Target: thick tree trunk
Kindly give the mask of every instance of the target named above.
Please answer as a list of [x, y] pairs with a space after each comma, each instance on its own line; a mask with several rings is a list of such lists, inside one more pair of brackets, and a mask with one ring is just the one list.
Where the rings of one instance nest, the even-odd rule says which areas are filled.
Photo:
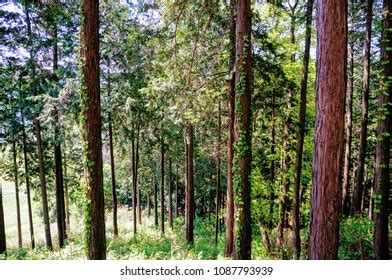
[[39, 168], [40, 176], [40, 186], [41, 194], [43, 209], [43, 215], [45, 231], [46, 246], [50, 249], [53, 248], [52, 244], [50, 227], [49, 216], [49, 212], [47, 198], [46, 180], [45, 175], [45, 167], [42, 148], [41, 132], [40, 123], [39, 119], [35, 119], [34, 122], [36, 135], [37, 151]]
[[252, 69], [251, 40], [251, 15], [250, 0], [238, 0], [236, 4], [236, 57], [235, 70], [236, 98], [234, 132], [235, 160], [236, 170], [234, 173], [234, 188], [236, 191], [235, 195], [237, 220], [238, 224], [236, 227], [237, 251], [237, 258], [242, 260], [251, 259], [251, 243], [252, 239], [251, 222], [251, 184], [250, 180], [252, 155], [251, 144], [251, 105], [253, 76]]
[[366, 28], [364, 41], [363, 54], [363, 68], [362, 105], [361, 120], [360, 131], [359, 146], [357, 164], [357, 170], [355, 184], [353, 194], [352, 213], [357, 215], [361, 213], [361, 195], [364, 190], [364, 170], [366, 155], [367, 134], [368, 118], [369, 89], [369, 84], [370, 78], [369, 74], [370, 70], [370, 61], [371, 39], [373, 3], [373, 0], [367, 0], [366, 11]]
[[16, 206], [16, 212], [18, 236], [18, 247], [22, 249], [23, 243], [22, 239], [21, 222], [20, 209], [19, 190], [19, 184], [18, 171], [17, 158], [16, 143], [16, 139], [14, 139], [13, 144], [13, 155], [14, 175], [15, 190]]
[[234, 70], [235, 61], [235, 0], [230, 0], [230, 29], [229, 33], [230, 39], [230, 66], [231, 78], [228, 84], [227, 104], [228, 110], [228, 123], [227, 156], [227, 192], [226, 215], [225, 249], [223, 254], [227, 257], [231, 257], [236, 250], [234, 240], [234, 205], [233, 182], [233, 154], [234, 132], [234, 118], [235, 114], [234, 110], [235, 102], [235, 68]]
[[339, 236], [339, 225], [341, 213], [342, 174], [343, 160], [344, 128], [344, 100], [346, 87], [347, 31], [347, 0], [317, 0], [317, 17], [316, 21], [318, 34], [317, 47], [317, 75], [316, 98], [316, 109], [315, 144], [313, 160], [311, 206], [311, 216], [309, 246], [309, 259], [337, 259]]
[[389, 248], [389, 206], [390, 184], [390, 172], [389, 168], [390, 156], [391, 110], [392, 85], [389, 79], [392, 75], [392, 34], [390, 31], [392, 27], [392, 0], [384, 0], [383, 4], [382, 35], [382, 46], [381, 53], [383, 69], [383, 74], [382, 91], [380, 97], [378, 98], [380, 110], [380, 116], [377, 128], [377, 139], [381, 139], [377, 143], [376, 149], [375, 176], [375, 193], [377, 197], [374, 202], [374, 219], [375, 227], [374, 248], [376, 259], [390, 259]]
[[186, 196], [185, 215], [186, 237], [186, 241], [188, 244], [192, 244], [194, 240], [194, 231], [193, 226], [195, 213], [194, 208], [194, 198], [193, 175], [193, 124], [189, 123], [186, 129], [186, 156], [187, 154], [186, 163], [186, 181], [187, 179], [186, 188]]
[[101, 121], [100, 102], [100, 76], [99, 33], [99, 1], [91, 0], [82, 0], [82, 10], [81, 55], [83, 63], [82, 67], [83, 75], [81, 96], [82, 118], [81, 116], [82, 138], [82, 150], [84, 161], [84, 179], [87, 190], [87, 208], [85, 220], [85, 226], [88, 248], [88, 259], [106, 259], [105, 213], [104, 208], [103, 176], [102, 157]]
[[172, 208], [173, 210], [172, 199], [172, 165], [171, 158], [169, 158], [169, 175], [168, 188], [169, 204], [168, 208], [169, 216], [169, 225], [172, 230], [173, 228], [173, 213]]
[[162, 130], [161, 141], [161, 155], [160, 153], [161, 174], [160, 178], [161, 180], [160, 189], [161, 199], [160, 203], [161, 203], [160, 223], [160, 228], [161, 236], [163, 236], [165, 232], [164, 223], [164, 211], [165, 207], [164, 198], [164, 155], [165, 151], [164, 146], [164, 139], [163, 132]]
[[4, 213], [3, 205], [2, 190], [2, 183], [0, 180], [0, 254], [2, 254], [6, 252], [6, 239], [5, 230]]
[[[344, 163], [342, 197], [342, 211], [344, 216], [348, 216], [350, 212], [350, 179], [351, 157], [352, 129], [353, 100], [354, 88], [354, 42], [351, 38], [348, 45], [348, 65], [347, 96], [346, 129], [346, 137], [345, 146]], [[351, 6], [353, 6], [353, 2], [351, 2]]]
[[158, 226], [158, 197], [157, 199], [158, 193], [157, 179], [154, 175], [154, 223], [157, 228]]
[[22, 123], [23, 127], [22, 128], [23, 148], [24, 159], [25, 177], [26, 185], [27, 201], [28, 207], [29, 227], [32, 250], [33, 249], [35, 248], [35, 243], [34, 230], [32, 214], [31, 196], [30, 187], [30, 186], [29, 163], [27, 155], [27, 142], [26, 138], [25, 125], [23, 113], [21, 111], [22, 119]]
[[311, 41], [312, 19], [314, 0], [308, 0], [306, 11], [306, 29], [305, 46], [303, 62], [300, 95], [299, 127], [299, 137], [297, 143], [297, 150], [295, 166], [295, 174], [293, 196], [293, 221], [292, 225], [293, 229], [293, 244], [294, 258], [299, 259], [301, 254], [300, 225], [300, 198], [301, 180], [302, 166], [304, 142], [305, 135], [306, 121], [307, 90], [308, 78], [308, 70], [310, 53]]
[[219, 219], [220, 214], [221, 194], [220, 190], [221, 186], [221, 176], [220, 172], [221, 158], [220, 154], [221, 144], [221, 103], [219, 100], [218, 109], [218, 135], [217, 152], [216, 173], [217, 178], [216, 179], [216, 213], [215, 234], [215, 244], [219, 243], [218, 242], [218, 235], [220, 231], [220, 217]]

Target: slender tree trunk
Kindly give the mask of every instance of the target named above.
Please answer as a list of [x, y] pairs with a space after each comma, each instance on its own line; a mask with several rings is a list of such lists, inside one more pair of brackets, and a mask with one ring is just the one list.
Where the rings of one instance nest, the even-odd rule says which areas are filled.
[[26, 137], [25, 126], [24, 117], [22, 113], [22, 123], [23, 127], [22, 128], [23, 148], [24, 159], [25, 175], [26, 186], [27, 200], [28, 208], [29, 226], [31, 242], [31, 246], [33, 250], [35, 247], [35, 243], [34, 230], [32, 214], [31, 196], [30, 187], [30, 186], [29, 163], [27, 155], [27, 142]]
[[49, 249], [53, 248], [52, 244], [50, 227], [49, 216], [49, 212], [47, 198], [47, 194], [44, 161], [42, 147], [41, 132], [40, 123], [39, 119], [35, 119], [34, 122], [36, 133], [37, 152], [39, 165], [40, 179], [40, 183], [41, 195], [43, 207], [43, 215], [45, 230], [46, 245]]
[[3, 205], [2, 190], [2, 183], [0, 180], [0, 254], [2, 254], [6, 252], [6, 239], [5, 230], [4, 213]]
[[173, 210], [172, 199], [172, 165], [171, 158], [169, 158], [169, 177], [168, 186], [169, 194], [168, 192], [169, 198], [169, 205], [168, 209], [169, 215], [169, 225], [172, 230], [173, 228], [173, 213], [172, 208]]
[[[354, 40], [351, 38], [348, 44], [348, 65], [347, 98], [346, 127], [346, 135], [345, 148], [344, 163], [342, 197], [342, 211], [344, 216], [348, 216], [350, 212], [350, 178], [351, 156], [352, 130], [353, 99], [354, 87]], [[351, 21], [354, 21], [352, 11], [351, 16]], [[353, 0], [351, 0], [351, 8], [354, 4]]]
[[316, 21], [318, 34], [316, 104], [315, 146], [313, 160], [312, 182], [313, 186], [311, 198], [311, 216], [309, 246], [309, 259], [337, 259], [339, 236], [339, 225], [341, 213], [342, 172], [343, 162], [344, 126], [344, 100], [346, 88], [347, 30], [347, 0], [317, 0], [317, 17]]
[[194, 241], [194, 230], [193, 228], [195, 212], [194, 209], [194, 198], [193, 175], [193, 123], [188, 123], [186, 130], [186, 156], [187, 154], [186, 163], [186, 178], [187, 182], [186, 187], [186, 208], [185, 215], [186, 237], [186, 242], [191, 245]]
[[114, 237], [117, 237], [118, 235], [117, 213], [117, 203], [118, 205], [117, 198], [116, 190], [115, 169], [114, 155], [113, 140], [113, 131], [111, 118], [111, 114], [109, 112], [109, 137], [110, 155], [111, 175], [112, 198], [112, 202], [113, 220], [113, 231]]
[[135, 175], [136, 179], [135, 179], [137, 194], [137, 203], [138, 219], [140, 225], [142, 223], [141, 218], [141, 210], [140, 191], [138, 174], [139, 166], [139, 145], [140, 127], [140, 122], [138, 118], [137, 129], [136, 148], [136, 160]]
[[102, 157], [101, 121], [100, 102], [100, 76], [99, 33], [99, 1], [91, 0], [82, 0], [82, 6], [81, 55], [83, 63], [82, 67], [83, 75], [81, 95], [81, 109], [82, 145], [82, 150], [84, 161], [84, 179], [87, 190], [87, 207], [85, 223], [89, 259], [106, 259], [105, 213], [104, 208], [103, 176]]
[[21, 222], [20, 209], [19, 190], [19, 184], [18, 171], [17, 158], [16, 143], [16, 139], [14, 139], [13, 144], [13, 154], [14, 174], [15, 191], [16, 205], [17, 220], [18, 238], [18, 247], [22, 249], [23, 243], [22, 239]]
[[353, 193], [352, 214], [361, 214], [361, 195], [364, 190], [364, 168], [366, 156], [367, 133], [368, 119], [369, 86], [370, 76], [369, 77], [370, 67], [370, 61], [371, 39], [373, 4], [373, 0], [367, 0], [366, 11], [366, 27], [363, 51], [363, 66], [362, 107], [361, 118], [360, 133], [359, 146], [358, 157], [357, 164], [358, 162], [355, 184]]
[[137, 234], [137, 184], [136, 179], [137, 181], [136, 174], [136, 155], [135, 142], [134, 125], [132, 125], [133, 127], [133, 133], [131, 142], [132, 148], [132, 197], [132, 201], [133, 221], [133, 231], [134, 235]]
[[179, 192], [179, 185], [178, 187], [179, 181], [178, 164], [178, 162], [176, 162], [176, 180], [175, 197], [176, 202], [175, 215], [176, 219], [179, 215], [179, 195], [178, 190]]
[[234, 185], [236, 200], [236, 211], [238, 223], [236, 235], [237, 243], [237, 258], [242, 260], [251, 259], [251, 243], [252, 239], [251, 218], [251, 185], [250, 181], [252, 157], [251, 142], [251, 102], [253, 86], [252, 56], [251, 53], [251, 15], [250, 0], [237, 0], [236, 7], [236, 57], [235, 70], [236, 98], [234, 131], [235, 156], [236, 160], [235, 164], [237, 169], [234, 173]]
[[147, 215], [149, 219], [151, 215], [150, 197], [150, 193], [151, 192], [147, 191]]
[[154, 223], [157, 228], [158, 226], [158, 200], [157, 198], [158, 194], [157, 179], [158, 178], [154, 177]]
[[65, 195], [64, 193], [65, 199], [66, 218], [66, 226], [67, 234], [69, 235], [71, 231], [70, 228], [70, 217], [69, 200], [69, 196], [67, 180], [67, 168], [66, 153], [64, 153], [64, 187]]
[[233, 176], [233, 149], [234, 137], [235, 95], [235, 71], [234, 67], [235, 63], [235, 25], [236, 27], [235, 18], [235, 0], [230, 0], [230, 20], [229, 24], [230, 48], [230, 66], [231, 78], [228, 84], [227, 104], [228, 110], [228, 123], [227, 156], [227, 190], [226, 221], [225, 244], [224, 256], [231, 257], [236, 250], [235, 248], [234, 235], [234, 209]]
[[221, 142], [221, 103], [219, 100], [218, 109], [218, 135], [217, 152], [216, 173], [217, 178], [216, 181], [216, 189], [217, 187], [216, 194], [216, 214], [215, 235], [215, 244], [219, 243], [218, 242], [218, 236], [220, 229], [220, 217], [219, 219], [220, 212], [221, 192], [220, 193], [221, 183], [221, 178], [220, 170], [221, 160], [220, 156]]
[[312, 19], [314, 0], [308, 0], [306, 11], [306, 25], [305, 46], [303, 62], [301, 83], [300, 92], [300, 100], [299, 123], [299, 137], [297, 143], [297, 150], [295, 166], [295, 174], [293, 196], [293, 244], [294, 258], [299, 260], [301, 252], [300, 227], [300, 198], [301, 180], [302, 166], [304, 142], [305, 135], [306, 121], [307, 90], [309, 61], [310, 53], [311, 41]]
[[164, 145], [163, 131], [162, 129], [161, 142], [161, 156], [160, 160], [161, 166], [161, 182], [160, 189], [161, 199], [160, 203], [161, 203], [160, 223], [160, 231], [162, 236], [163, 236], [165, 232], [164, 223], [164, 208], [165, 210], [164, 201], [164, 152], [165, 154]]
[[389, 79], [392, 75], [392, 34], [390, 31], [392, 27], [392, 0], [384, 0], [383, 4], [382, 35], [382, 43], [381, 54], [383, 69], [382, 75], [383, 77], [381, 94], [378, 99], [380, 110], [380, 116], [377, 128], [377, 139], [381, 139], [377, 143], [376, 147], [375, 178], [375, 193], [377, 198], [374, 202], [374, 221], [375, 225], [374, 248], [376, 259], [390, 259], [389, 248], [389, 206], [390, 184], [390, 172], [389, 168], [390, 156], [391, 111], [391, 106], [392, 86]]
[[[273, 212], [275, 197], [274, 187], [275, 179], [275, 160], [273, 159], [271, 160], [270, 169], [270, 192], [269, 199], [270, 203], [269, 212], [268, 229], [272, 229], [272, 222]], [[271, 121], [272, 125], [271, 132], [271, 148], [270, 153], [273, 157], [275, 154], [275, 147], [276, 129], [275, 125], [276, 111], [276, 105], [275, 94], [272, 98], [272, 104]]]
[[369, 220], [373, 220], [374, 201], [373, 198], [374, 194], [374, 190], [375, 186], [374, 175], [373, 177], [373, 181], [371, 182], [370, 193], [369, 201], [368, 218]]

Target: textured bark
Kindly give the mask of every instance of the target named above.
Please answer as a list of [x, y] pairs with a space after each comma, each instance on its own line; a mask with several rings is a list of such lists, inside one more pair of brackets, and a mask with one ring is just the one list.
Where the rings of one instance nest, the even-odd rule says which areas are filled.
[[186, 131], [186, 178], [187, 182], [186, 187], [186, 200], [185, 198], [186, 204], [185, 216], [186, 236], [186, 242], [189, 244], [193, 243], [194, 239], [194, 232], [193, 228], [194, 218], [194, 199], [193, 176], [193, 124], [189, 123], [187, 126]]
[[[353, 102], [354, 86], [354, 42], [351, 38], [348, 45], [348, 63], [347, 96], [346, 129], [346, 138], [345, 145], [344, 164], [343, 179], [342, 196], [342, 211], [344, 216], [349, 215], [350, 211], [350, 179], [351, 157], [352, 129]], [[350, 5], [353, 6], [353, 0]], [[353, 16], [351, 16], [351, 20], [353, 21]]]
[[18, 171], [17, 158], [16, 143], [16, 139], [14, 139], [13, 142], [13, 154], [14, 180], [15, 188], [16, 208], [17, 215], [16, 216], [17, 220], [18, 240], [18, 247], [22, 249], [23, 243], [22, 239], [21, 222], [20, 209], [19, 190], [19, 182]]
[[218, 242], [218, 236], [220, 229], [220, 223], [219, 219], [221, 202], [221, 190], [220, 192], [221, 184], [221, 171], [220, 173], [221, 157], [220, 153], [221, 145], [221, 103], [219, 100], [218, 109], [218, 133], [217, 152], [216, 173], [216, 189], [216, 212], [215, 233], [215, 244], [219, 243]]
[[364, 191], [364, 170], [366, 155], [367, 136], [368, 116], [369, 90], [369, 84], [370, 78], [369, 74], [370, 70], [370, 61], [371, 39], [372, 20], [373, 4], [373, 0], [366, 0], [366, 28], [364, 41], [363, 54], [363, 60], [362, 101], [361, 121], [360, 128], [359, 148], [358, 153], [357, 166], [357, 170], [355, 184], [353, 192], [353, 197], [352, 210], [353, 214], [361, 214], [361, 196]]
[[161, 169], [161, 173], [160, 180], [161, 178], [160, 191], [160, 202], [161, 206], [160, 219], [160, 231], [162, 236], [163, 236], [165, 232], [164, 221], [164, 211], [165, 207], [164, 198], [164, 152], [165, 154], [164, 139], [163, 132], [162, 130], [161, 141], [161, 150], [160, 159]]
[[157, 195], [158, 197], [158, 191], [157, 180], [155, 176], [154, 177], [154, 223], [157, 228], [158, 226], [158, 200]]
[[230, 258], [235, 251], [234, 234], [234, 205], [233, 182], [233, 172], [232, 168], [233, 162], [233, 153], [234, 131], [234, 119], [235, 111], [234, 113], [235, 99], [235, 71], [234, 73], [235, 58], [235, 0], [230, 0], [230, 24], [229, 28], [230, 44], [230, 64], [231, 78], [228, 84], [227, 102], [228, 112], [228, 117], [227, 162], [227, 188], [226, 219], [225, 246], [224, 255]]
[[172, 162], [170, 157], [169, 160], [169, 172], [168, 189], [169, 203], [168, 207], [169, 217], [169, 225], [172, 230], [173, 228], [173, 213], [172, 196]]
[[306, 23], [305, 46], [302, 70], [302, 74], [300, 92], [299, 128], [299, 137], [297, 143], [297, 150], [295, 166], [295, 174], [293, 190], [293, 220], [292, 224], [293, 230], [293, 250], [295, 259], [299, 259], [301, 252], [300, 227], [300, 198], [301, 180], [302, 166], [304, 142], [305, 135], [306, 121], [307, 90], [308, 78], [308, 73], [310, 53], [311, 41], [312, 19], [314, 0], [308, 0], [306, 10]]
[[2, 254], [6, 252], [6, 239], [5, 230], [4, 213], [3, 205], [2, 190], [2, 182], [0, 182], [0, 254]]
[[234, 174], [234, 185], [236, 200], [235, 204], [237, 217], [236, 233], [237, 245], [237, 258], [242, 260], [251, 259], [251, 240], [252, 240], [250, 203], [251, 201], [251, 185], [250, 181], [252, 156], [251, 143], [251, 112], [252, 82], [253, 78], [252, 69], [251, 40], [251, 17], [250, 0], [238, 0], [236, 4], [236, 58], [235, 67], [236, 71], [235, 75], [236, 93], [235, 107], [234, 142], [235, 150], [234, 150], [236, 162], [232, 163], [239, 169]]
[[381, 53], [383, 69], [382, 72], [383, 77], [381, 94], [378, 99], [380, 110], [380, 117], [377, 128], [377, 139], [381, 139], [377, 143], [376, 147], [375, 176], [375, 194], [380, 198], [374, 201], [374, 221], [375, 225], [374, 248], [376, 259], [390, 259], [389, 248], [389, 239], [388, 235], [389, 227], [389, 206], [390, 184], [390, 172], [389, 168], [390, 154], [391, 111], [391, 107], [392, 85], [390, 79], [392, 75], [392, 35], [391, 31], [392, 25], [392, 0], [384, 0], [383, 4], [382, 35], [382, 44]]
[[40, 123], [39, 119], [35, 119], [34, 121], [36, 137], [37, 149], [38, 162], [39, 166], [40, 180], [40, 186], [41, 194], [43, 209], [43, 216], [45, 231], [45, 235], [46, 245], [49, 249], [53, 248], [52, 244], [49, 217], [49, 212], [47, 198], [47, 194], [44, 162], [42, 146], [41, 133]]
[[99, 1], [91, 0], [82, 0], [82, 7], [81, 53], [82, 60], [83, 84], [81, 93], [82, 107], [82, 126], [84, 166], [84, 179], [87, 190], [87, 201], [88, 205], [86, 213], [86, 222], [85, 222], [88, 253], [88, 259], [106, 259], [105, 213], [104, 208], [102, 155], [101, 122], [100, 97], [100, 76], [99, 33]]
[[22, 119], [22, 128], [23, 148], [24, 159], [25, 177], [26, 185], [27, 201], [28, 207], [29, 227], [31, 244], [31, 248], [34, 249], [35, 247], [35, 243], [34, 230], [32, 214], [31, 196], [30, 187], [30, 186], [29, 163], [27, 153], [27, 142], [26, 138], [25, 125], [23, 113], [21, 111]]
[[339, 236], [339, 225], [341, 213], [341, 197], [343, 157], [344, 131], [344, 100], [346, 87], [347, 23], [347, 2], [343, 0], [317, 0], [316, 22], [318, 35], [317, 46], [317, 75], [316, 98], [316, 111], [315, 142], [312, 175], [311, 216], [309, 246], [309, 259], [337, 259]]

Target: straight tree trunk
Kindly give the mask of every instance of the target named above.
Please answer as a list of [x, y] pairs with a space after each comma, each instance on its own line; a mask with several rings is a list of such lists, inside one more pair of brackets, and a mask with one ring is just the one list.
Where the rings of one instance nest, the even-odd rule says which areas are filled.
[[45, 175], [45, 166], [44, 162], [42, 146], [41, 133], [40, 123], [39, 119], [35, 119], [34, 122], [36, 135], [37, 151], [39, 167], [40, 177], [40, 186], [41, 194], [43, 209], [43, 218], [44, 220], [45, 232], [46, 245], [51, 251], [53, 247], [52, 244], [50, 227], [49, 216], [49, 212], [47, 198], [46, 180]]
[[316, 23], [318, 35], [317, 46], [317, 75], [316, 98], [316, 110], [315, 143], [313, 160], [311, 206], [311, 214], [309, 248], [309, 259], [337, 259], [339, 239], [339, 225], [341, 213], [343, 152], [344, 136], [344, 101], [346, 88], [347, 30], [347, 0], [317, 0], [317, 16]]
[[[275, 160], [273, 159], [271, 160], [270, 169], [270, 192], [269, 199], [270, 203], [269, 212], [268, 229], [272, 229], [272, 221], [274, 204], [275, 196], [274, 188], [275, 178]], [[272, 98], [272, 104], [271, 121], [272, 125], [271, 132], [271, 148], [270, 153], [272, 156], [275, 155], [275, 147], [276, 129], [275, 125], [276, 111], [276, 105], [275, 94]]]
[[[354, 41], [351, 37], [348, 44], [348, 65], [347, 96], [346, 129], [346, 137], [345, 146], [344, 163], [342, 197], [342, 211], [344, 216], [348, 216], [350, 212], [350, 179], [351, 157], [352, 130], [353, 99], [354, 89]], [[354, 0], [351, 0], [351, 9], [353, 9], [354, 4]], [[353, 12], [351, 12], [351, 21], [354, 22]]]
[[172, 230], [173, 228], [173, 213], [172, 208], [173, 210], [172, 199], [172, 165], [171, 158], [169, 158], [169, 177], [168, 186], [169, 194], [168, 192], [169, 198], [169, 205], [168, 209], [169, 213], [169, 225]]
[[158, 200], [157, 198], [158, 194], [157, 179], [155, 175], [154, 178], [154, 223], [157, 228], [158, 226]]
[[66, 218], [66, 226], [67, 234], [69, 235], [71, 231], [70, 228], [70, 219], [69, 200], [69, 196], [67, 180], [67, 166], [66, 157], [66, 153], [64, 153], [64, 187], [65, 195], [64, 193], [65, 199]]
[[147, 191], [147, 215], [149, 219], [151, 215], [150, 197], [150, 193], [151, 192]]
[[303, 62], [301, 83], [300, 92], [300, 100], [299, 123], [299, 137], [297, 143], [297, 150], [295, 166], [295, 174], [293, 196], [293, 250], [295, 259], [299, 259], [301, 252], [300, 227], [300, 198], [301, 180], [302, 166], [304, 142], [305, 135], [306, 121], [307, 90], [309, 61], [310, 53], [311, 41], [312, 19], [314, 0], [308, 0], [306, 10], [306, 25], [305, 46]]
[[383, 5], [381, 52], [382, 63], [383, 67], [382, 72], [383, 77], [381, 94], [378, 99], [380, 110], [380, 116], [377, 128], [377, 139], [381, 139], [377, 143], [376, 147], [375, 178], [375, 192], [377, 199], [374, 200], [374, 221], [375, 225], [374, 242], [374, 250], [376, 259], [382, 259], [387, 260], [390, 258], [389, 249], [389, 206], [390, 184], [390, 173], [389, 169], [390, 155], [391, 110], [391, 105], [392, 87], [390, 79], [392, 75], [392, 34], [390, 31], [392, 27], [392, 0], [384, 0]]
[[175, 197], [176, 202], [175, 215], [176, 219], [179, 215], [179, 195], [178, 190], [179, 192], [179, 185], [178, 187], [179, 181], [178, 164], [178, 162], [176, 162], [176, 180]]
[[225, 244], [224, 256], [228, 257], [232, 257], [235, 250], [236, 252], [234, 238], [234, 209], [233, 176], [233, 148], [234, 138], [235, 94], [235, 67], [234, 69], [235, 61], [235, 25], [236, 27], [235, 18], [235, 0], [230, 0], [230, 20], [229, 24], [230, 48], [230, 66], [231, 77], [228, 86], [227, 100], [228, 114], [227, 159], [227, 190], [226, 221]]
[[137, 234], [137, 190], [136, 163], [136, 154], [135, 143], [134, 124], [133, 127], [133, 133], [131, 142], [132, 148], [131, 146], [132, 152], [132, 160], [131, 158], [132, 164], [132, 201], [133, 221], [133, 231], [134, 235]]
[[221, 163], [220, 152], [221, 146], [220, 148], [221, 138], [221, 103], [219, 100], [218, 109], [218, 135], [217, 152], [216, 173], [217, 178], [216, 181], [216, 213], [215, 234], [215, 244], [219, 243], [218, 242], [218, 235], [220, 231], [220, 217], [219, 219], [220, 212], [221, 192], [220, 193], [221, 184], [221, 180], [220, 167]]
[[185, 215], [186, 237], [186, 242], [189, 244], [193, 244], [194, 240], [194, 228], [193, 230], [195, 213], [194, 208], [194, 197], [193, 174], [193, 123], [188, 123], [186, 130], [186, 156], [187, 154], [186, 163], [186, 181], [187, 179], [186, 188], [186, 196]]
[[237, 0], [236, 7], [236, 44], [235, 81], [236, 89], [234, 134], [235, 158], [236, 171], [234, 173], [234, 190], [236, 190], [235, 197], [236, 195], [235, 203], [237, 218], [236, 234], [237, 244], [237, 258], [241, 260], [251, 259], [251, 243], [252, 239], [251, 218], [251, 185], [250, 181], [252, 157], [251, 142], [251, 102], [253, 86], [252, 56], [251, 51], [251, 15], [250, 0]]
[[22, 112], [21, 111], [22, 119], [22, 123], [23, 127], [22, 128], [23, 148], [24, 159], [25, 177], [26, 185], [27, 201], [28, 207], [29, 227], [31, 243], [31, 248], [34, 249], [35, 247], [35, 243], [34, 230], [32, 214], [31, 196], [30, 189], [30, 182], [29, 167], [29, 163], [27, 155], [27, 144], [25, 126], [24, 117]]
[[111, 113], [109, 113], [109, 137], [110, 155], [111, 175], [111, 180], [112, 200], [113, 221], [113, 231], [114, 237], [117, 237], [118, 235], [117, 213], [117, 203], [118, 205], [117, 198], [116, 190], [115, 169], [114, 155], [113, 140], [113, 131], [111, 117]]
[[370, 78], [369, 74], [370, 70], [370, 59], [371, 43], [371, 39], [373, 4], [373, 0], [366, 0], [366, 27], [363, 51], [363, 66], [362, 105], [361, 119], [360, 132], [359, 147], [357, 163], [358, 164], [357, 169], [355, 184], [353, 194], [352, 213], [357, 215], [361, 213], [361, 195], [364, 190], [364, 170], [366, 155], [367, 134], [368, 118], [369, 89], [369, 84]]
[[137, 126], [136, 151], [136, 164], [135, 175], [136, 179], [135, 179], [137, 194], [137, 204], [138, 216], [139, 224], [141, 224], [142, 223], [141, 218], [141, 207], [140, 194], [139, 179], [138, 175], [139, 165], [139, 145], [140, 127], [140, 121], [138, 120]]
[[2, 190], [2, 183], [0, 180], [0, 254], [2, 254], [6, 252], [6, 239], [5, 230], [4, 213], [3, 205]]
[[165, 210], [164, 201], [164, 152], [165, 154], [164, 145], [163, 131], [162, 129], [161, 142], [161, 156], [160, 160], [161, 166], [161, 182], [160, 189], [161, 199], [160, 203], [161, 203], [160, 223], [160, 228], [161, 236], [163, 236], [165, 232], [164, 223], [164, 208]]
[[20, 206], [19, 193], [19, 184], [18, 171], [17, 158], [16, 143], [16, 139], [14, 139], [13, 144], [13, 154], [14, 174], [15, 191], [16, 205], [17, 220], [18, 238], [18, 247], [21, 248], [23, 247], [22, 235], [21, 226]]
[[82, 0], [81, 55], [83, 63], [82, 66], [83, 79], [82, 77], [81, 104], [82, 151], [84, 162], [84, 181], [87, 191], [87, 204], [85, 216], [85, 227], [88, 251], [88, 259], [97, 260], [101, 260], [106, 259], [105, 213], [104, 204], [103, 179], [101, 125], [100, 96], [100, 74], [99, 33], [99, 1], [91, 0]]

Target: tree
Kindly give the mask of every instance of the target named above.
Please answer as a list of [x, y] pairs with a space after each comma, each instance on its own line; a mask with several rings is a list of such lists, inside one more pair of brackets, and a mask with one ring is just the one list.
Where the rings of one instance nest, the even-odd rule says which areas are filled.
[[17, 214], [17, 218], [18, 238], [18, 244], [19, 248], [22, 248], [23, 244], [22, 238], [21, 223], [20, 207], [19, 190], [19, 181], [17, 157], [17, 153], [16, 144], [17, 139], [14, 139], [12, 147], [13, 153], [14, 173], [15, 193], [16, 206]]
[[81, 46], [80, 52], [82, 63], [82, 78], [81, 97], [81, 116], [80, 118], [82, 134], [82, 149], [84, 168], [84, 182], [86, 190], [87, 199], [85, 207], [85, 232], [88, 250], [88, 259], [106, 259], [105, 215], [104, 208], [102, 157], [101, 123], [100, 106], [100, 85], [99, 44], [99, 1], [89, 0], [82, 1], [82, 15]]
[[390, 173], [389, 169], [390, 155], [390, 140], [391, 118], [391, 106], [392, 86], [391, 82], [392, 70], [392, 34], [390, 31], [392, 27], [392, 0], [384, 0], [382, 14], [383, 15], [382, 22], [381, 56], [382, 62], [382, 84], [381, 94], [378, 99], [379, 105], [379, 119], [377, 127], [377, 137], [378, 141], [376, 146], [375, 175], [374, 216], [375, 229], [374, 238], [374, 250], [376, 259], [389, 259], [389, 239], [388, 235], [389, 207], [390, 183]]
[[249, 0], [238, 0], [236, 4], [236, 41], [235, 82], [236, 91], [235, 94], [235, 111], [234, 136], [234, 148], [233, 167], [234, 171], [233, 186], [235, 193], [236, 221], [237, 259], [250, 259], [251, 255], [251, 241], [252, 239], [250, 203], [251, 197], [251, 186], [250, 182], [252, 155], [251, 144], [251, 108], [252, 86], [252, 65], [251, 42], [251, 12]]
[[164, 162], [165, 164], [164, 157], [165, 153], [164, 140], [163, 130], [160, 132], [162, 133], [161, 137], [160, 150], [161, 148], [160, 155], [160, 169], [161, 173], [160, 180], [161, 178], [160, 187], [160, 202], [161, 206], [160, 219], [160, 228], [161, 236], [163, 236], [165, 232], [164, 221], [164, 209], [165, 205], [164, 200]]
[[189, 123], [186, 128], [186, 183], [185, 206], [185, 214], [186, 236], [186, 240], [188, 244], [192, 244], [194, 241], [194, 214], [195, 216], [194, 203], [193, 168], [193, 124]]
[[347, 51], [346, 47], [347, 33], [347, 4], [345, 0], [318, 0], [316, 24], [318, 33], [317, 48], [317, 71], [316, 94], [316, 117], [312, 179], [311, 212], [309, 247], [309, 259], [337, 259], [339, 236], [339, 227], [341, 208], [342, 166], [344, 127], [344, 101], [346, 85], [346, 57]]
[[0, 182], [0, 254], [2, 254], [6, 252], [6, 238], [5, 231], [4, 214], [3, 203], [2, 186], [2, 182]]

